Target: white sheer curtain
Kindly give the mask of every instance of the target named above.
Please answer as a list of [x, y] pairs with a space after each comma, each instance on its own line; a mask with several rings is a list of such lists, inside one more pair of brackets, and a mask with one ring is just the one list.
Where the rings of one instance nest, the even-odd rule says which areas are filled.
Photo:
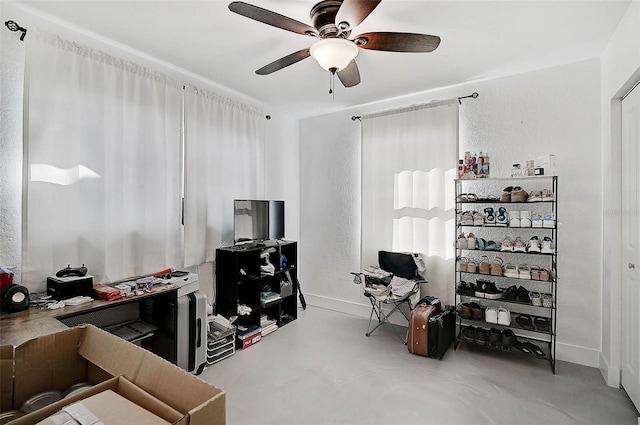
[[427, 278], [431, 281], [443, 279], [450, 270], [446, 268], [449, 260], [453, 257], [454, 184], [458, 137], [458, 100], [431, 103], [425, 105], [363, 117], [362, 132], [362, 249], [361, 260], [363, 266], [378, 264], [377, 251], [382, 250], [422, 253], [427, 260]]
[[42, 284], [45, 277], [70, 264], [75, 267], [85, 264], [98, 281], [112, 281], [181, 265], [180, 238], [180, 170], [182, 85], [134, 64], [53, 36], [34, 33], [27, 37], [28, 70], [27, 109], [25, 178], [26, 184], [23, 225], [23, 280], [33, 285]]
[[215, 261], [215, 249], [226, 243], [233, 242], [233, 199], [261, 199], [264, 195], [264, 115], [257, 111], [242, 104], [209, 92], [187, 86], [185, 93], [185, 225], [184, 229], [185, 267]]

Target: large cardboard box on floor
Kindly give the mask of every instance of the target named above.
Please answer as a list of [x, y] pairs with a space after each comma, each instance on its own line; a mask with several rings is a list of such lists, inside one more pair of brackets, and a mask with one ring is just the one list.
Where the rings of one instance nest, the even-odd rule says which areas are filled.
[[[64, 407], [109, 390], [115, 394], [97, 396], [98, 403], [93, 399], [87, 404], [95, 406], [109, 400], [121, 407], [127, 405], [132, 415], [139, 413], [120, 397], [158, 417], [158, 424], [166, 423], [183, 425], [216, 424], [225, 424], [225, 392], [150, 352], [92, 325], [84, 325], [78, 327], [30, 340], [17, 347], [0, 346], [0, 388], [2, 392], [0, 399], [0, 411], [18, 410], [29, 398], [46, 391], [64, 391], [75, 384], [83, 382], [94, 384], [92, 388], [33, 412], [12, 422], [17, 425], [35, 424], [61, 412]], [[115, 424], [113, 417], [100, 418], [105, 412], [94, 412], [105, 424]]]

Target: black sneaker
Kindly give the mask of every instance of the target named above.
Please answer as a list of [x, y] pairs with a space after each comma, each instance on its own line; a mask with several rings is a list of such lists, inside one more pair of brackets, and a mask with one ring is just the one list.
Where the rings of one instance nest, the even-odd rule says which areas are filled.
[[456, 294], [461, 295], [466, 295], [468, 291], [468, 286], [467, 282], [461, 281], [457, 283], [456, 288]]
[[514, 285], [512, 285], [505, 290], [503, 296], [506, 301], [517, 301], [518, 299], [518, 288]]
[[467, 290], [465, 295], [470, 296], [475, 296], [475, 284], [471, 282], [467, 282]]
[[502, 344], [504, 349], [509, 349], [517, 343], [517, 338], [515, 334], [509, 329], [505, 329], [502, 333]]
[[493, 346], [498, 347], [502, 347], [502, 333], [499, 329], [495, 328], [492, 328], [489, 330], [487, 344]]
[[466, 342], [473, 343], [475, 342], [475, 334], [476, 328], [473, 326], [467, 326], [469, 327], [465, 327], [462, 331], [462, 334], [463, 338]]
[[519, 287], [518, 288], [518, 301], [521, 303], [531, 304], [531, 299], [529, 295], [529, 291], [525, 288], [521, 286]]
[[475, 333], [475, 343], [479, 345], [486, 345], [488, 339], [488, 335], [486, 330], [482, 328], [476, 328]]
[[502, 291], [500, 290], [496, 287], [494, 282], [490, 281], [486, 281], [485, 284], [485, 298], [490, 299], [495, 299], [493, 300], [501, 299], [503, 295]]
[[484, 298], [485, 296], [485, 281], [481, 280], [477, 280], [477, 282], [475, 286], [475, 296], [480, 298]]

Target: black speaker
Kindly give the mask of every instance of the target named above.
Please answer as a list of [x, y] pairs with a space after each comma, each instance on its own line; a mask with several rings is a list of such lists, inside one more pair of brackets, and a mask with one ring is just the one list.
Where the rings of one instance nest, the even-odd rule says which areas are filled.
[[2, 288], [1, 295], [1, 307], [3, 311], [10, 312], [17, 312], [25, 310], [29, 307], [29, 293], [26, 287], [16, 284], [12, 284]]

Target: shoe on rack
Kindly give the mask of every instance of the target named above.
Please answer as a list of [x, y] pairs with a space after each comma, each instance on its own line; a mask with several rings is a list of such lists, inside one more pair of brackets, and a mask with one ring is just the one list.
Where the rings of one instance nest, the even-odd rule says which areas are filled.
[[477, 303], [473, 302], [469, 304], [471, 309], [472, 319], [475, 320], [482, 320], [485, 314], [484, 309], [484, 308]]
[[486, 248], [486, 240], [482, 238], [477, 238], [476, 236], [476, 248], [479, 250], [485, 250]]
[[500, 197], [500, 202], [511, 202], [511, 195], [513, 188], [514, 187], [510, 186], [504, 189]]
[[509, 223], [509, 227], [518, 228], [522, 227], [521, 226], [520, 211], [514, 210], [512, 211], [508, 211]]
[[531, 227], [534, 228], [542, 228], [543, 226], [543, 218], [541, 214], [536, 213], [534, 214], [533, 215], [531, 221], [532, 222]]
[[508, 221], [506, 213], [506, 209], [503, 207], [499, 207], [498, 209], [498, 213], [496, 217], [496, 218], [495, 226], [506, 227], [508, 223]]
[[524, 210], [520, 212], [520, 227], [527, 228], [532, 227], [531, 212], [532, 211]]
[[531, 317], [527, 315], [521, 314], [516, 319], [516, 323], [521, 327], [526, 330], [531, 330], [531, 331], [535, 330], [535, 327], [533, 321]]
[[549, 318], [539, 317], [535, 317], [533, 323], [538, 331], [545, 332], [550, 332], [551, 322]]
[[520, 187], [516, 186], [517, 187], [514, 187], [511, 193], [511, 202], [526, 202], [528, 198], [528, 193]]
[[468, 283], [464, 281], [461, 281], [456, 284], [456, 294], [461, 295], [466, 295], [469, 287]]
[[503, 294], [501, 290], [497, 288], [494, 282], [492, 281], [486, 281], [484, 286], [485, 296], [486, 299], [490, 299], [497, 300], [502, 298]]
[[475, 289], [475, 296], [481, 298], [485, 298], [485, 281], [481, 280], [477, 280], [476, 282]]
[[488, 251], [498, 251], [499, 249], [498, 244], [494, 241], [490, 240], [486, 242], [485, 246], [485, 250]]
[[516, 286], [514, 285], [509, 286], [504, 292], [503, 296], [506, 301], [517, 301], [518, 297], [518, 290]]
[[475, 284], [471, 282], [467, 282], [467, 287], [464, 295], [469, 296], [475, 296]]
[[462, 330], [462, 334], [464, 341], [470, 343], [474, 343], [475, 341], [475, 334], [476, 328], [473, 326], [467, 326]]
[[531, 279], [534, 280], [540, 280], [540, 266], [536, 265], [532, 265], [530, 270], [531, 272]]
[[484, 346], [486, 343], [488, 339], [488, 334], [486, 330], [478, 327], [475, 332], [475, 337], [474, 339], [476, 344]]
[[468, 249], [468, 240], [464, 233], [462, 233], [458, 235], [456, 243], [456, 248], [459, 249]]
[[480, 274], [489, 275], [490, 273], [490, 266], [488, 258], [486, 255], [483, 255], [480, 262], [479, 267], [479, 272]]
[[543, 228], [555, 228], [556, 226], [556, 222], [555, 218], [553, 214], [546, 214], [543, 218]]
[[530, 267], [526, 264], [519, 264], [518, 266], [519, 278], [522, 279], [531, 279], [531, 274]]
[[538, 292], [534, 291], [530, 291], [529, 294], [531, 301], [533, 306], [542, 306], [542, 295]]
[[491, 275], [494, 276], [502, 276], [503, 274], [503, 267], [502, 269], [503, 262], [502, 258], [500, 256], [496, 256], [492, 263], [491, 268]]
[[526, 252], [526, 245], [523, 239], [519, 236], [513, 241], [513, 252]]
[[467, 272], [470, 273], [477, 273], [478, 271], [478, 265], [476, 261], [476, 260], [470, 258], [467, 264]]
[[515, 278], [519, 278], [519, 273], [517, 267], [514, 263], [507, 263], [504, 267], [504, 271], [503, 275], [506, 277]]
[[527, 244], [527, 252], [532, 253], [540, 253], [541, 250], [540, 245], [540, 241], [538, 236], [534, 235], [535, 236], [532, 236]]
[[548, 308], [552, 308], [553, 306], [553, 298], [552, 294], [550, 294], [544, 293], [546, 294], [542, 294], [542, 303], [543, 307]]
[[485, 320], [487, 323], [496, 324], [498, 323], [498, 312], [496, 307], [488, 307], [485, 311]]
[[468, 258], [464, 257], [460, 257], [457, 261], [456, 266], [457, 271], [464, 272], [468, 271], [467, 270], [468, 260], [469, 262]]
[[456, 311], [460, 317], [467, 319], [471, 319], [472, 317], [472, 313], [470, 305], [467, 303], [459, 303], [456, 308]]
[[497, 316], [498, 320], [498, 324], [505, 326], [509, 326], [511, 322], [511, 317], [510, 312], [506, 309], [502, 307], [498, 307], [498, 314]]
[[541, 202], [542, 200], [542, 194], [540, 191], [536, 190], [534, 191], [532, 191], [528, 198], [526, 202]]
[[539, 275], [540, 277], [539, 281], [550, 281], [550, 271], [546, 268], [542, 268]]
[[469, 233], [467, 236], [467, 249], [474, 250], [476, 249], [476, 238], [474, 234], [473, 233]]
[[495, 226], [495, 217], [494, 210], [492, 207], [488, 207], [484, 209], [485, 217], [485, 225], [488, 226]]
[[529, 291], [525, 288], [519, 285], [518, 290], [518, 302], [522, 303], [529, 304], [531, 303], [531, 299], [529, 295]]
[[508, 236], [507, 236], [502, 240], [500, 251], [507, 251], [512, 252], [513, 250], [513, 243], [512, 239]]
[[509, 349], [515, 345], [518, 341], [516, 336], [513, 332], [513, 331], [509, 329], [505, 329], [502, 333], [502, 345], [504, 349]]
[[473, 226], [484, 226], [484, 215], [481, 213], [477, 211], [474, 211], [472, 212]]
[[542, 192], [542, 201], [545, 202], [554, 201], [554, 194], [551, 190], [547, 189], [544, 189]]
[[458, 217], [458, 221], [459, 225], [467, 226], [471, 226], [474, 224], [473, 219], [472, 211], [463, 211]]
[[545, 357], [545, 355], [541, 348], [535, 344], [534, 344], [529, 341], [521, 343], [522, 342], [516, 342], [515, 347], [524, 353], [533, 355], [534, 354], [537, 356], [541, 357]]
[[488, 337], [487, 344], [493, 346], [497, 347], [501, 347], [502, 345], [502, 331], [496, 328], [491, 328], [488, 333]]
[[545, 236], [542, 241], [541, 246], [541, 253], [552, 254], [555, 252], [555, 246], [552, 239], [550, 237], [546, 236]]

